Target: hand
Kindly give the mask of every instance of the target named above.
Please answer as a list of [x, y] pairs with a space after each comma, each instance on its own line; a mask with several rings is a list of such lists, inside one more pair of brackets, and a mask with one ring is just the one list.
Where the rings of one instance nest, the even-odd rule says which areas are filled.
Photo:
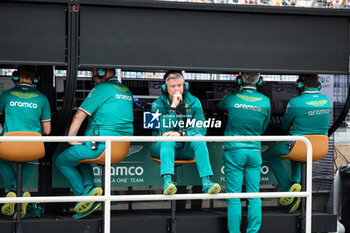
[[176, 108], [182, 100], [182, 95], [181, 93], [177, 91], [178, 92], [175, 92], [173, 96], [172, 103], [171, 107], [172, 107]]
[[167, 131], [169, 132], [165, 132], [162, 136], [182, 136], [178, 133], [180, 132], [174, 131]]
[[78, 145], [83, 145], [83, 143], [81, 142], [68, 142], [68, 144], [73, 145], [71, 146]]

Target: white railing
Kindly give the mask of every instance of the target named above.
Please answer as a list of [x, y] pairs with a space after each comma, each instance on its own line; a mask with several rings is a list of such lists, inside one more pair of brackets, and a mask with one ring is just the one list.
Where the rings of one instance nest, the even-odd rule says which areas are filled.
[[[81, 136], [77, 137], [59, 136], [51, 136], [35, 137], [23, 136], [19, 137], [15, 136], [8, 137], [4, 136], [0, 138], [0, 142], [28, 141], [29, 142], [58, 142], [81, 141], [91, 141], [106, 142], [105, 149], [106, 160], [105, 167], [105, 188], [103, 196], [62, 196], [36, 197], [0, 198], [0, 203], [13, 203], [34, 202], [41, 203], [64, 202], [93, 201], [101, 201], [105, 202], [104, 215], [104, 233], [110, 233], [110, 223], [111, 201], [145, 201], [168, 200], [212, 199], [245, 198], [268, 198], [291, 197], [306, 197], [306, 218], [305, 227], [306, 233], [311, 233], [312, 203], [312, 147], [310, 142], [307, 138], [300, 136], [208, 136], [202, 137], [198, 136], [188, 137], [161, 137], [139, 136], [91, 136], [87, 137]], [[156, 141], [178, 141], [182, 142], [197, 141], [217, 142], [232, 141], [301, 141], [305, 143], [307, 147], [307, 173], [306, 191], [298, 192], [275, 192], [253, 193], [221, 193], [213, 195], [211, 194], [186, 194], [164, 195], [160, 194], [136, 195], [111, 195], [111, 182], [110, 173], [111, 167], [110, 163], [111, 159], [111, 141], [151, 142]]]

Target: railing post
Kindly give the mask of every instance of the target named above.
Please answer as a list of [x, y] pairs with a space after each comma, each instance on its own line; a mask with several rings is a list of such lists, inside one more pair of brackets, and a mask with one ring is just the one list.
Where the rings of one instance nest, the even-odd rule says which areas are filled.
[[106, 198], [104, 208], [104, 233], [110, 233], [111, 223], [111, 173], [111, 141], [112, 140], [108, 139], [106, 140], [105, 149], [105, 185], [104, 195]]
[[307, 178], [306, 191], [308, 194], [306, 198], [306, 225], [305, 230], [306, 228], [306, 233], [311, 233], [312, 219], [312, 146], [309, 140], [305, 138], [306, 140], [304, 141], [307, 147], [307, 170], [306, 175], [307, 173]]

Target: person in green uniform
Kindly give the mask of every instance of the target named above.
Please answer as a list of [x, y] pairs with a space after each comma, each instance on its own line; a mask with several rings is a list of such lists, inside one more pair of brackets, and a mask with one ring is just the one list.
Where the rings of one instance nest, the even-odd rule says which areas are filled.
[[[153, 130], [153, 136], [204, 136], [206, 133], [206, 127], [198, 127], [197, 121], [205, 122], [202, 106], [199, 100], [189, 92], [189, 87], [180, 71], [168, 71], [164, 76], [164, 80], [165, 84], [162, 85], [162, 93], [160, 97], [152, 103], [151, 112], [160, 118], [160, 128]], [[220, 192], [221, 188], [219, 184], [211, 182], [209, 177], [213, 175], [209, 159], [209, 153], [207, 147], [206, 142], [179, 142], [171, 141], [167, 142], [155, 142], [151, 149], [152, 156], [161, 159], [160, 172], [164, 180], [163, 194], [170, 195], [177, 193], [177, 189], [172, 179], [174, 172], [174, 160], [179, 159], [183, 160], [195, 158], [199, 174], [202, 180], [202, 190], [204, 193], [215, 194]]]
[[[266, 129], [270, 119], [271, 111], [270, 102], [269, 98], [258, 92], [256, 86], [262, 84], [262, 79], [259, 73], [244, 73], [236, 78], [237, 83], [240, 88], [239, 92], [227, 94], [219, 103], [218, 107], [228, 113], [228, 120], [225, 131], [225, 136], [260, 136]], [[244, 179], [246, 187], [246, 192], [259, 192], [260, 174], [262, 161], [261, 154], [261, 143], [258, 141], [241, 142], [235, 141], [225, 142], [225, 150], [224, 154], [226, 191], [228, 193], [241, 193]], [[248, 220], [247, 233], [255, 233], [259, 231], [261, 223], [261, 202], [260, 198], [248, 198]], [[230, 233], [239, 233], [241, 222], [241, 204], [240, 199], [227, 199], [228, 207], [228, 229]]]
[[[16, 86], [1, 93], [0, 98], [0, 112], [5, 116], [4, 126], [1, 135], [3, 135], [8, 132], [23, 131], [40, 133], [47, 136], [51, 130], [51, 119], [50, 106], [47, 97], [34, 88], [33, 81], [36, 77], [34, 66], [20, 66], [18, 70], [19, 76], [15, 76], [14, 81], [16, 82]], [[13, 162], [0, 159], [0, 174], [8, 191], [6, 197], [16, 197], [17, 186], [16, 173]], [[35, 167], [30, 163], [23, 163], [23, 184], [25, 184], [33, 171]], [[14, 203], [5, 203], [0, 211], [5, 215], [11, 216], [15, 213]], [[26, 207], [28, 203], [22, 203], [22, 218], [26, 213]], [[30, 192], [24, 192], [22, 196], [30, 197]]]
[[[133, 136], [133, 97], [131, 91], [125, 85], [121, 84], [115, 76], [115, 69], [93, 69], [93, 77], [98, 76], [101, 81], [99, 84], [95, 85], [81, 105], [74, 116], [67, 136], [76, 136], [83, 121], [88, 117], [88, 125], [85, 131], [85, 136]], [[94, 181], [93, 170], [91, 164], [79, 163], [78, 160], [89, 159], [94, 159], [100, 156], [105, 148], [105, 143], [88, 142], [84, 143], [80, 142], [68, 142], [72, 146], [58, 155], [56, 159], [56, 165], [59, 171], [65, 176], [69, 183], [74, 195], [79, 196], [83, 195], [88, 196], [93, 196], [102, 195], [103, 190], [99, 187], [95, 187]], [[101, 204], [90, 201], [78, 202], [74, 208], [76, 214], [72, 216], [75, 219], [83, 218], [99, 208]]]
[[[307, 74], [303, 75], [300, 75], [297, 83], [297, 87], [301, 94], [300, 96], [291, 99], [289, 102], [281, 124], [282, 130], [289, 131], [289, 134], [295, 136], [320, 134], [323, 135], [328, 135], [328, 128], [331, 115], [331, 105], [330, 101], [326, 96], [319, 93], [321, 86], [318, 80], [318, 75], [314, 74]], [[281, 142], [271, 150], [268, 161], [277, 180], [280, 191], [297, 192], [301, 190], [300, 179], [301, 181], [301, 163], [296, 161], [290, 161], [292, 174], [290, 179], [282, 163], [280, 156], [289, 154], [294, 145], [294, 142]], [[279, 201], [281, 205], [289, 206], [289, 213], [295, 212], [298, 208], [300, 201], [300, 197], [296, 198], [292, 197], [282, 197]]]

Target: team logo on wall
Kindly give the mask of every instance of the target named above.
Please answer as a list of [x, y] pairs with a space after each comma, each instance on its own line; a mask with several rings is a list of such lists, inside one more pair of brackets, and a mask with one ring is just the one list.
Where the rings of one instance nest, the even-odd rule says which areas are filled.
[[145, 129], [159, 129], [160, 127], [160, 114], [158, 109], [157, 112], [144, 112], [143, 127]]

